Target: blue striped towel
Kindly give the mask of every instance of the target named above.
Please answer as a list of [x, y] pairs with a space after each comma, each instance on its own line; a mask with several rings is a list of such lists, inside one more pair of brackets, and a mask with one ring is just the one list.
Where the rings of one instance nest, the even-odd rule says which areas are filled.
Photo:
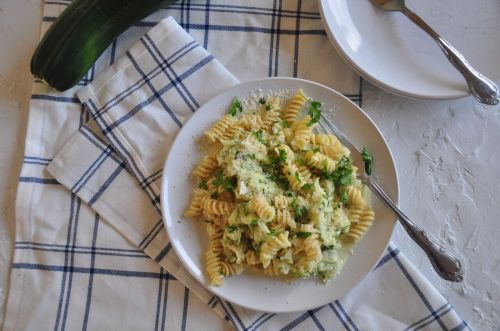
[[[270, 75], [298, 76], [319, 81], [340, 90], [356, 101], [361, 102], [359, 79], [339, 59], [332, 50], [321, 27], [316, 4], [311, 1], [247, 1], [242, 5], [222, 1], [182, 2], [143, 21], [114, 43], [78, 87], [64, 93], [57, 93], [36, 82], [32, 98], [24, 164], [18, 189], [16, 247], [4, 330], [142, 329], [167, 330], [215, 330], [235, 328], [241, 330], [313, 329], [350, 330], [459, 330], [469, 328], [451, 306], [404, 257], [397, 248], [390, 246], [377, 267], [365, 280], [344, 298], [313, 310], [298, 313], [274, 314], [250, 311], [215, 297], [189, 275], [171, 249], [161, 218], [159, 204], [159, 181], [168, 148], [180, 127], [200, 105], [212, 96], [239, 82], [232, 73], [244, 80]], [[67, 2], [47, 2], [45, 21], [50, 22], [53, 12], [58, 13]], [[190, 34], [186, 33], [172, 18], [165, 19], [144, 35], [145, 30], [171, 13]], [[116, 62], [117, 54], [124, 55]]]

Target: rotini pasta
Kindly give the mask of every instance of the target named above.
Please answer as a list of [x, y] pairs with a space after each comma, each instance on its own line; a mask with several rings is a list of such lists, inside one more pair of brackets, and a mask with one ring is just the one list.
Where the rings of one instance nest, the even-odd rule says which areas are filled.
[[230, 112], [204, 133], [204, 137], [211, 145], [211, 153], [203, 158], [192, 174], [200, 181], [185, 212], [186, 217], [199, 219], [208, 222], [207, 228], [209, 243], [206, 253], [206, 270], [210, 283], [217, 286], [222, 284], [224, 277], [238, 274], [247, 268], [254, 268], [269, 276], [306, 277], [316, 276], [326, 282], [338, 273], [346, 257], [339, 254], [340, 248], [345, 244], [359, 240], [373, 222], [374, 214], [363, 194], [362, 185], [356, 178], [356, 170], [349, 157], [349, 151], [334, 135], [316, 134], [314, 128], [319, 118], [320, 103], [309, 99], [302, 90], [298, 90], [288, 101], [277, 97], [260, 98], [246, 108], [234, 100]]

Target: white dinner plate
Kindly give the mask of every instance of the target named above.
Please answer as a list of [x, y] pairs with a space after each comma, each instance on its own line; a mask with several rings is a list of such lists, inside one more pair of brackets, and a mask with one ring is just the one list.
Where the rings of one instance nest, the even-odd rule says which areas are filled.
[[165, 225], [175, 251], [184, 265], [195, 279], [216, 295], [236, 304], [256, 310], [271, 312], [288, 312], [309, 309], [323, 305], [343, 296], [369, 273], [383, 254], [389, 242], [395, 222], [395, 217], [374, 198], [373, 205], [376, 215], [376, 221], [348, 259], [340, 274], [325, 285], [314, 279], [300, 279], [291, 284], [279, 279], [247, 272], [224, 279], [224, 284], [219, 287], [210, 286], [205, 271], [205, 253], [207, 246], [207, 236], [204, 222], [190, 220], [183, 217], [183, 213], [189, 204], [192, 191], [196, 184], [190, 177], [190, 173], [203, 155], [198, 146], [197, 141], [205, 130], [224, 115], [235, 96], [243, 99], [259, 89], [266, 91], [287, 90], [292, 92], [302, 87], [306, 94], [324, 104], [324, 111], [332, 112], [336, 122], [357, 146], [367, 146], [374, 156], [374, 171], [381, 185], [396, 202], [398, 201], [398, 181], [394, 163], [389, 149], [380, 132], [374, 124], [360, 108], [339, 93], [322, 85], [304, 80], [288, 78], [271, 78], [240, 84], [218, 95], [202, 106], [184, 126], [178, 134], [171, 148], [164, 167], [161, 199]]
[[[323, 22], [330, 39], [340, 54], [364, 77], [373, 83], [394, 93], [409, 97], [429, 99], [446, 99], [468, 96], [469, 91], [464, 79], [448, 61], [436, 43], [426, 34], [401, 13], [395, 12], [385, 12], [373, 6], [369, 0], [319, 0]], [[460, 51], [476, 69], [500, 85], [500, 0], [406, 0], [407, 6], [418, 14], [432, 27]]]

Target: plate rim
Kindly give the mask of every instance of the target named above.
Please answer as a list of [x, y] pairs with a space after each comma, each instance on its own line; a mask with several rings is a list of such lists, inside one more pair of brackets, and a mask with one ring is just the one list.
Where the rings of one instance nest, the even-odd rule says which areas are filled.
[[[389, 154], [389, 161], [392, 166], [394, 171], [395, 188], [395, 196], [392, 198], [396, 205], [399, 205], [400, 195], [400, 189], [399, 176], [392, 152], [384, 136], [378, 127], [363, 109], [344, 95], [332, 88], [317, 82], [305, 79], [292, 77], [270, 77], [241, 82], [224, 90], [212, 97], [201, 105], [198, 109], [200, 109], [222, 95], [234, 89], [241, 88], [242, 85], [257, 85], [262, 82], [270, 81], [291, 80], [317, 86], [317, 87], [326, 89], [330, 92], [345, 100], [363, 114], [365, 118], [369, 121], [380, 137], [385, 145]], [[244, 302], [237, 302], [233, 299], [215, 292], [215, 288], [204, 282], [199, 281], [188, 266], [184, 260], [180, 258], [178, 247], [171, 241], [172, 248], [183, 266], [194, 280], [211, 293], [231, 303], [249, 309], [269, 313], [291, 313], [319, 307], [329, 302], [320, 302], [302, 308], [292, 309], [271, 309], [263, 310]], [[395, 216], [390, 220], [392, 223], [389, 239], [378, 257], [368, 272], [359, 279], [357, 283], [342, 295], [346, 295], [355, 288], [374, 270], [381, 259], [384, 255], [396, 227], [397, 221]], [[168, 226], [166, 218], [166, 210], [168, 203], [166, 203], [167, 192], [166, 185], [167, 177], [163, 171], [161, 182], [160, 191], [160, 203], [162, 214], [162, 221], [165, 227], [167, 233], [167, 237], [171, 240], [168, 231]], [[169, 164], [169, 160], [173, 158], [172, 149], [185, 125], [191, 119], [190, 117], [179, 131], [173, 141], [164, 163], [163, 169], [167, 169], [167, 165]]]
[[319, 4], [320, 14], [321, 19], [329, 40], [343, 60], [347, 63], [362, 77], [374, 85], [384, 90], [393, 94], [412, 99], [425, 101], [426, 100], [452, 100], [464, 98], [471, 96], [470, 92], [457, 90], [456, 93], [435, 95], [421, 94], [405, 90], [402, 90], [395, 86], [386, 83], [378, 79], [363, 69], [351, 59], [346, 50], [342, 48], [329, 25], [325, 6], [329, 0], [318, 0]]

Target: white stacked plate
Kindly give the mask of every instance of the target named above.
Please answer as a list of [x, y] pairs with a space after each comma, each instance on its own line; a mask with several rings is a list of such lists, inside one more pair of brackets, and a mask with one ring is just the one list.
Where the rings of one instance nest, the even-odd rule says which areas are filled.
[[[427, 99], [446, 99], [463, 97], [469, 94], [468, 88], [463, 78], [449, 62], [435, 42], [400, 12], [385, 12], [377, 8], [368, 0], [319, 0], [325, 28], [332, 42], [338, 51], [355, 69], [361, 75], [376, 85], [391, 92], [408, 97]], [[500, 85], [500, 0], [408, 0], [406, 4], [455, 47], [464, 54], [473, 67]]]

